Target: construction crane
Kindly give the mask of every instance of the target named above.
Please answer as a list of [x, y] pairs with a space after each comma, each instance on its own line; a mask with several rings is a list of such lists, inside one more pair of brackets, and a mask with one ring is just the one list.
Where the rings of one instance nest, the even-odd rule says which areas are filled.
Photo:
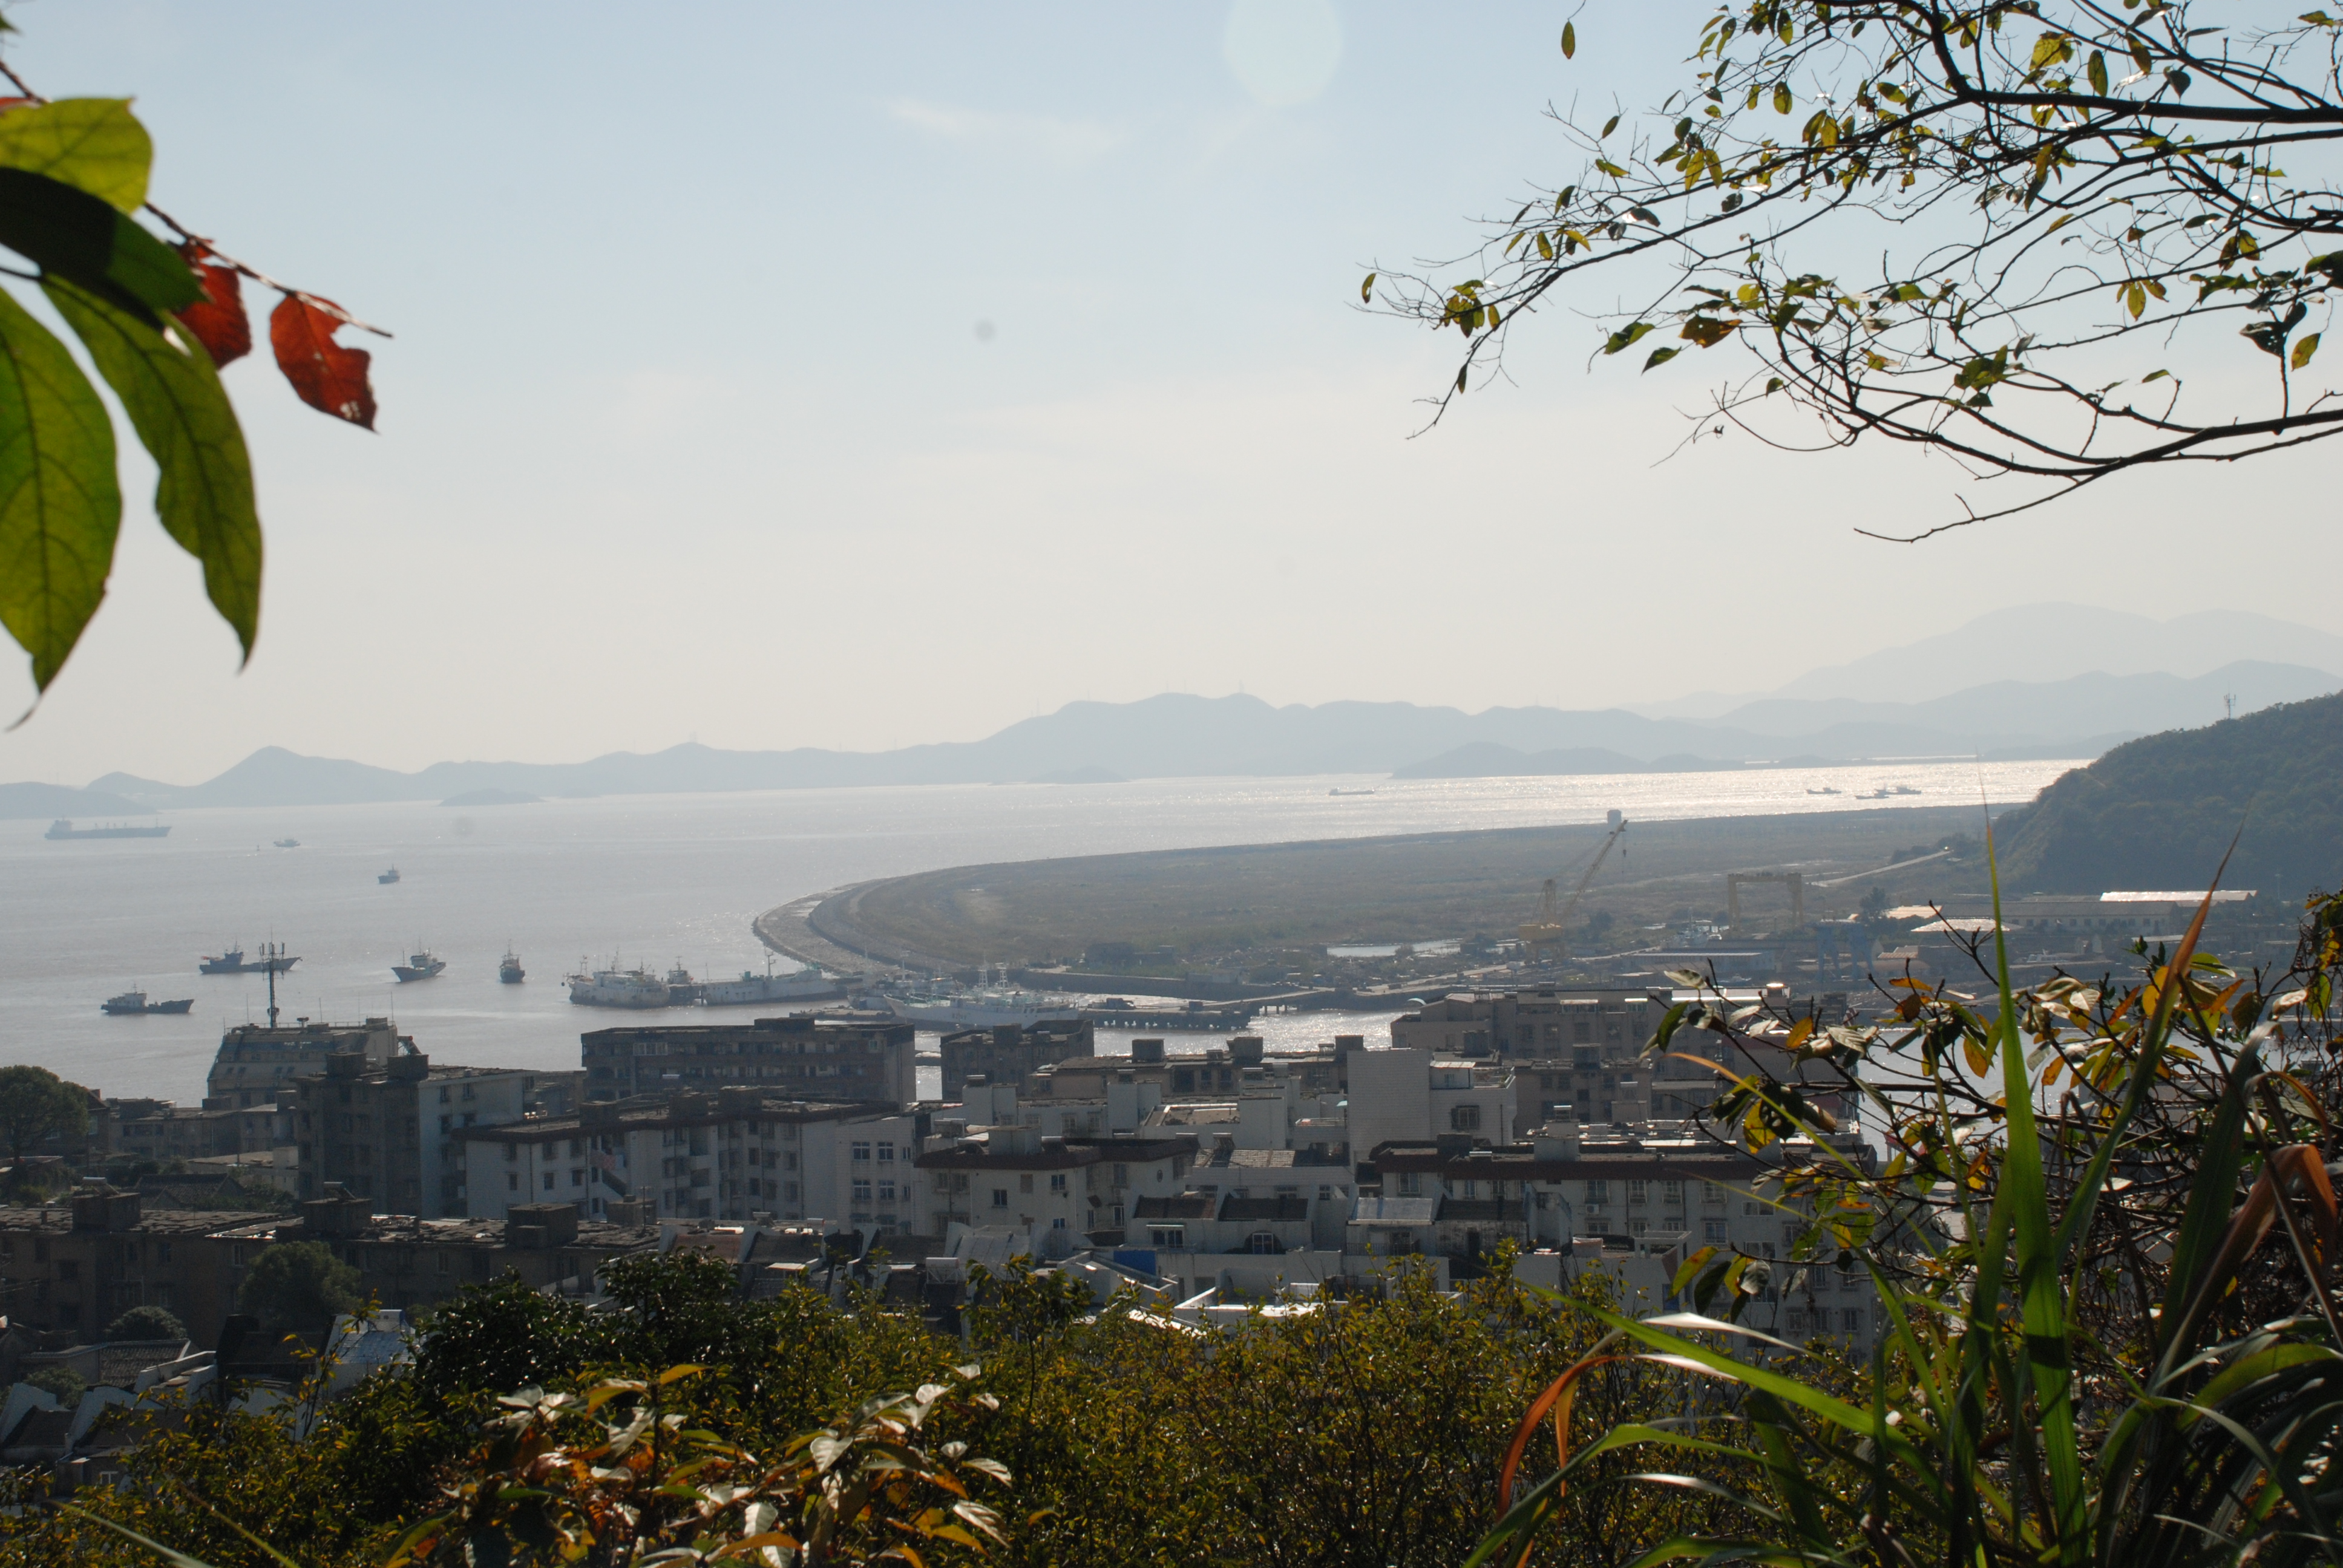
[[1608, 811], [1609, 832], [1566, 901], [1557, 906], [1557, 879], [1548, 878], [1544, 882], [1538, 918], [1519, 926], [1518, 934], [1532, 962], [1547, 954], [1557, 960], [1567, 957], [1565, 926], [1611, 849], [1620, 841], [1629, 824], [1619, 809]]

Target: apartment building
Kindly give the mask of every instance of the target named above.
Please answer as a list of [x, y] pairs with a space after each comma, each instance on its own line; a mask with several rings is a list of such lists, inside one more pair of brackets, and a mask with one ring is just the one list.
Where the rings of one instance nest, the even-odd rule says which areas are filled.
[[297, 1191], [304, 1199], [319, 1199], [334, 1185], [370, 1202], [374, 1213], [442, 1218], [468, 1213], [460, 1138], [467, 1130], [518, 1121], [528, 1111], [534, 1076], [522, 1070], [437, 1066], [420, 1053], [402, 1053], [378, 1062], [357, 1050], [331, 1055], [321, 1076], [295, 1078], [278, 1092], [279, 1106], [289, 1115], [297, 1161]]
[[989, 1082], [1021, 1083], [1037, 1070], [1071, 1058], [1091, 1058], [1095, 1050], [1094, 1027], [1088, 1020], [1041, 1020], [1022, 1027], [1012, 1024], [945, 1033], [940, 1043], [942, 1097], [947, 1101], [959, 1101], [971, 1075]]
[[97, 1181], [75, 1191], [66, 1204], [36, 1208], [0, 1207], [0, 1295], [8, 1321], [28, 1327], [93, 1336], [130, 1306], [153, 1305], [169, 1310], [198, 1335], [215, 1332], [235, 1299], [222, 1282], [214, 1234], [230, 1216], [216, 1211], [143, 1211], [139, 1195]]
[[1390, 1142], [1418, 1143], [1437, 1136], [1456, 1135], [1476, 1142], [1500, 1144], [1513, 1141], [1517, 1114], [1516, 1076], [1513, 1065], [1492, 1058], [1452, 1059], [1423, 1047], [1394, 1047], [1387, 1050], [1361, 1051], [1348, 1058], [1348, 1143], [1353, 1161], [1371, 1162], [1378, 1147]]
[[337, 1026], [298, 1018], [291, 1028], [243, 1024], [226, 1030], [206, 1077], [206, 1109], [243, 1108], [273, 1104], [279, 1091], [304, 1078], [321, 1076], [333, 1058], [355, 1052], [377, 1068], [413, 1047], [412, 1040], [399, 1036], [391, 1020], [376, 1016], [357, 1026]]
[[942, 1235], [952, 1223], [1020, 1232], [1038, 1254], [1057, 1257], [1096, 1241], [1119, 1245], [1141, 1199], [1176, 1194], [1194, 1159], [1197, 1144], [1192, 1136], [1153, 1134], [1098, 1138], [1044, 1138], [1030, 1127], [999, 1125], [969, 1136], [939, 1135], [915, 1158], [932, 1233]]
[[652, 1025], [597, 1030], [580, 1036], [588, 1100], [615, 1100], [645, 1093], [691, 1091], [711, 1093], [725, 1086], [752, 1088], [783, 1098], [907, 1105], [916, 1101], [916, 1026], [886, 1015], [859, 1013], [759, 1019], [748, 1025]]
[[1654, 1034], [1669, 1004], [1647, 990], [1543, 987], [1451, 993], [1392, 1021], [1392, 1045], [1459, 1055], [1538, 1056], [1564, 1059], [1591, 1047], [1604, 1060], [1631, 1059]]
[[656, 1219], [830, 1223], [878, 1231], [917, 1231], [923, 1219], [910, 1170], [924, 1117], [885, 1103], [782, 1100], [747, 1086], [728, 1086], [712, 1094], [689, 1091], [586, 1103], [572, 1115], [539, 1117], [458, 1131], [459, 1159], [469, 1212], [483, 1218], [502, 1217], [518, 1204], [572, 1201], [589, 1218], [608, 1215], [613, 1203], [647, 1203]]

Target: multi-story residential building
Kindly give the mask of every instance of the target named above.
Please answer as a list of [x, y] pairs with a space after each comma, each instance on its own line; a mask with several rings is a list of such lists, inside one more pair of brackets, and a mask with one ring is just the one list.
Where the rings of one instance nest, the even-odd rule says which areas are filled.
[[590, 1217], [609, 1213], [614, 1203], [646, 1202], [656, 1219], [830, 1223], [876, 1231], [919, 1231], [923, 1219], [910, 1164], [917, 1151], [924, 1115], [881, 1103], [789, 1101], [744, 1086], [729, 1086], [713, 1094], [684, 1092], [588, 1103], [572, 1115], [538, 1117], [458, 1133], [469, 1211], [480, 1217], [500, 1217], [515, 1204], [573, 1201]]
[[753, 1088], [779, 1097], [907, 1105], [916, 1101], [916, 1026], [884, 1015], [858, 1013], [759, 1019], [748, 1025], [652, 1025], [598, 1030], [580, 1037], [588, 1100], [621, 1099], [637, 1094], [689, 1090], [710, 1092], [726, 1086]]
[[1041, 1020], [1026, 1026], [1004, 1025], [990, 1029], [973, 1029], [945, 1034], [940, 1043], [942, 1099], [957, 1101], [970, 1076], [981, 1076], [987, 1082], [1021, 1084], [1038, 1069], [1071, 1058], [1090, 1058], [1094, 1050], [1094, 1029], [1089, 1020]]
[[168, 1100], [134, 1099], [104, 1101], [91, 1116], [90, 1142], [92, 1155], [99, 1160], [147, 1160], [162, 1164], [206, 1157], [241, 1152], [241, 1112], [228, 1108], [203, 1109], [182, 1107]]
[[1449, 1055], [1483, 1054], [1567, 1058], [1590, 1046], [1602, 1053], [1601, 1060], [1632, 1059], [1655, 1030], [1669, 1004], [1646, 990], [1542, 987], [1452, 993], [1393, 1020], [1392, 1045], [1423, 1049]]
[[1045, 1139], [1025, 1127], [995, 1126], [978, 1135], [934, 1138], [913, 1163], [928, 1186], [925, 1199], [932, 1231], [940, 1234], [952, 1223], [1018, 1231], [1037, 1253], [1060, 1257], [1095, 1240], [1119, 1245], [1141, 1198], [1177, 1193], [1196, 1154], [1196, 1141], [1185, 1135]]
[[[1704, 1246], [1776, 1261], [1776, 1278], [1765, 1288], [1768, 1314], [1781, 1328], [1829, 1332], [1865, 1345], [1878, 1327], [1875, 1301], [1836, 1290], [1828, 1271], [1787, 1265], [1788, 1251], [1808, 1222], [1795, 1206], [1784, 1203], [1769, 1161], [1704, 1140], [1623, 1135], [1582, 1139], [1573, 1122], [1517, 1145], [1475, 1148], [1461, 1138], [1382, 1146], [1373, 1160], [1382, 1191], [1358, 1206], [1346, 1250], [1355, 1252], [1437, 1251], [1454, 1261], [1476, 1259], [1507, 1240], [1526, 1250], [1568, 1251], [1587, 1241], [1636, 1252], [1668, 1249], [1677, 1260]], [[1834, 1319], [1818, 1325], [1811, 1316], [1821, 1295], [1831, 1295]], [[1793, 1309], [1810, 1314], [1803, 1321], [1785, 1316]], [[1811, 1147], [1775, 1145], [1786, 1153]]]
[[[279, 1219], [221, 1228], [215, 1213], [206, 1261], [217, 1273], [211, 1293], [222, 1302], [233, 1302], [245, 1276], [268, 1246], [284, 1241], [321, 1241], [360, 1274], [359, 1291], [381, 1305], [412, 1312], [452, 1296], [466, 1285], [489, 1282], [511, 1271], [538, 1290], [570, 1283], [590, 1289], [602, 1267], [613, 1259], [658, 1248], [661, 1236], [656, 1225], [581, 1220], [574, 1203], [517, 1204], [502, 1219], [424, 1219], [375, 1214], [367, 1198], [329, 1187], [324, 1196], [304, 1202], [300, 1220]], [[191, 1316], [184, 1320], [198, 1337], [217, 1332], [216, 1321], [205, 1329]]]
[[533, 1075], [520, 1070], [435, 1066], [422, 1054], [400, 1054], [380, 1063], [352, 1050], [329, 1057], [323, 1076], [296, 1079], [281, 1092], [280, 1102], [289, 1113], [297, 1156], [298, 1191], [305, 1199], [319, 1198], [334, 1184], [370, 1202], [375, 1212], [438, 1218], [468, 1212], [459, 1139], [467, 1129], [518, 1121], [528, 1111]]
[[205, 1107], [210, 1109], [265, 1106], [274, 1102], [278, 1091], [303, 1078], [321, 1076], [334, 1057], [355, 1051], [377, 1068], [412, 1047], [412, 1040], [401, 1038], [389, 1018], [369, 1018], [357, 1027], [316, 1023], [305, 1018], [290, 1028], [244, 1024], [226, 1030], [207, 1076]]
[[1420, 1143], [1437, 1136], [1458, 1135], [1476, 1143], [1501, 1144], [1512, 1141], [1515, 1128], [1517, 1091], [1513, 1065], [1492, 1058], [1450, 1059], [1423, 1048], [1395, 1047], [1388, 1050], [1358, 1051], [1348, 1059], [1348, 1143], [1353, 1161], [1371, 1162], [1378, 1147], [1390, 1142]]
[[8, 1319], [18, 1325], [95, 1336], [120, 1312], [138, 1304], [160, 1306], [173, 1312], [197, 1336], [214, 1332], [234, 1302], [232, 1290], [224, 1294], [213, 1234], [234, 1217], [217, 1211], [144, 1211], [138, 1194], [95, 1181], [76, 1190], [65, 1204], [38, 1208], [0, 1207], [0, 1294]]

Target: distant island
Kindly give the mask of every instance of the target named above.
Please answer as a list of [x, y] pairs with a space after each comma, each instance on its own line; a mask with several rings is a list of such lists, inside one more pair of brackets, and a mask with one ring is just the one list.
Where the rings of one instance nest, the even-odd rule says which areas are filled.
[[528, 792], [498, 788], [482, 788], [450, 796], [438, 802], [441, 807], [463, 808], [503, 806], [541, 803], [543, 798]]

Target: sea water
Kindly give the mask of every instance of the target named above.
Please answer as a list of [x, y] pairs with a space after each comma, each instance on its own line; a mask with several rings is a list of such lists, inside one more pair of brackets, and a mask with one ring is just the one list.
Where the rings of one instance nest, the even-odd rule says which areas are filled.
[[[763, 969], [766, 956], [749, 927], [757, 914], [793, 899], [850, 882], [960, 865], [1070, 855], [1602, 820], [1609, 808], [1643, 820], [1922, 806], [2025, 799], [2073, 763], [1877, 764], [1829, 769], [1397, 782], [1383, 777], [1166, 779], [1101, 785], [940, 786], [606, 798], [456, 809], [426, 803], [174, 810], [166, 839], [46, 841], [43, 821], [0, 821], [0, 1062], [32, 1061], [111, 1096], [158, 1096], [195, 1104], [223, 1028], [265, 1019], [268, 990], [262, 976], [200, 976], [198, 957], [280, 940], [302, 961], [277, 983], [282, 1016], [343, 1022], [387, 1014], [434, 1060], [478, 1066], [575, 1068], [580, 1030], [623, 1021], [747, 1020], [766, 1009], [680, 1010], [627, 1015], [571, 1006], [561, 976], [581, 965], [684, 966], [703, 980]], [[1262, 1020], [1272, 1049], [1301, 1049], [1339, 1032], [1381, 1032], [1389, 1015], [1294, 1014]], [[105, 1017], [102, 1000], [136, 986], [156, 1000], [195, 999], [186, 1016]], [[389, 967], [427, 948], [448, 961], [438, 979], [399, 985]], [[524, 984], [500, 985], [497, 964], [509, 942], [528, 971]], [[1917, 788], [1921, 794], [1858, 802], [1856, 792], [1885, 784]], [[1101, 1050], [1120, 1050], [1128, 1035], [1101, 1033]]]

